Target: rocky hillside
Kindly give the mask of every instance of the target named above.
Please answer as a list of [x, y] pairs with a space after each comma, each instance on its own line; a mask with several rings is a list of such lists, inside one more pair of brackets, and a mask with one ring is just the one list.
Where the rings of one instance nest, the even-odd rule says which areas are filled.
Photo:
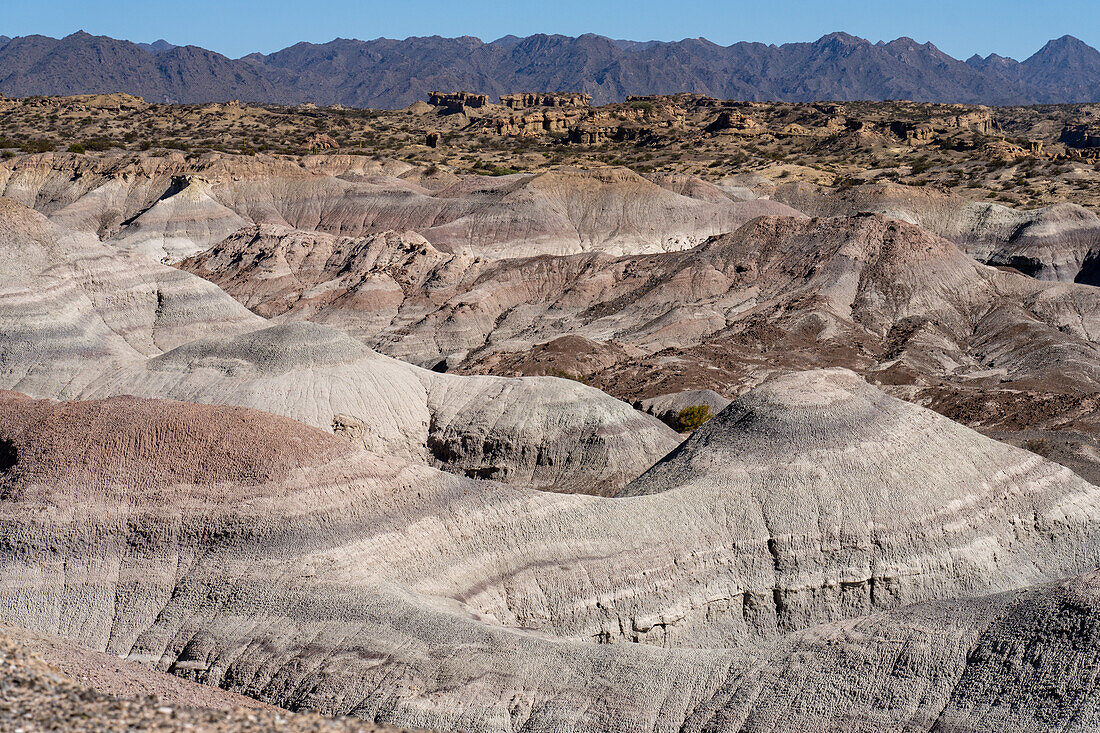
[[[798, 696], [797, 718], [808, 730], [936, 729], [937, 717], [963, 730], [992, 717], [1006, 730], [1064, 723], [1096, 707], [1092, 671], [1099, 616], [1094, 568], [1100, 560], [1100, 488], [1029, 452], [990, 440], [927, 410], [887, 397], [845, 370], [824, 370], [778, 379], [741, 398], [617, 498], [544, 493], [455, 476], [388, 456], [350, 449], [340, 438], [250, 410], [137, 399], [60, 403], [0, 393], [0, 437], [13, 457], [0, 474], [5, 542], [0, 551], [0, 616], [25, 628], [279, 706], [436, 729], [502, 733], [506, 731], [735, 730], [737, 719], [774, 730], [776, 714]], [[210, 465], [236, 464], [231, 471], [191, 471], [192, 445], [218, 446]], [[265, 449], [280, 440], [312, 447], [288, 460]], [[97, 429], [106, 414], [125, 431]], [[254, 429], [224, 430], [241, 418]], [[251, 481], [239, 468], [263, 469]]]
[[[1097, 729], [1100, 577], [1100, 223], [1091, 206], [1096, 157], [1049, 144], [1071, 122], [1089, 140], [1097, 106], [1011, 110], [905, 103], [753, 105], [689, 95], [590, 108], [579, 95], [514, 95], [480, 118], [483, 99], [440, 94], [406, 112], [226, 105], [156, 105], [118, 94], [0, 101], [7, 144], [0, 160], [0, 730], [377, 730], [376, 724], [476, 733], [786, 730], [919, 731]], [[258, 144], [263, 134], [308, 139], [315, 155], [165, 148], [185, 129]], [[76, 128], [132, 147], [47, 153], [42, 143]], [[637, 170], [608, 159], [637, 146], [639, 128], [674, 166]], [[980, 159], [998, 129], [1020, 130], [1022, 157], [991, 166]], [[835, 151], [846, 167], [779, 163], [795, 146]], [[1038, 208], [1004, 197], [1011, 174], [1044, 198]], [[745, 150], [724, 172], [680, 151], [720, 157]], [[585, 116], [564, 132], [546, 112]], [[348, 150], [373, 133], [375, 155]], [[529, 119], [552, 126], [512, 137]], [[180, 52], [160, 43], [157, 59]]]
[[920, 44], [907, 37], [880, 44], [837, 32], [810, 43], [790, 43], [779, 46], [742, 42], [724, 47], [700, 38], [671, 42], [628, 43], [590, 34], [577, 37], [538, 35], [485, 42], [475, 38], [413, 37], [401, 41], [382, 38], [369, 41], [338, 39], [322, 44], [300, 43], [275, 53], [232, 59], [200, 47], [133, 43], [81, 32], [59, 39], [40, 36], [17, 37], [0, 45], [0, 93], [12, 96], [126, 92], [152, 100], [193, 103], [239, 99], [254, 102], [339, 104], [361, 107], [395, 108], [410, 105], [434, 89], [463, 89], [494, 95], [523, 90], [573, 90], [590, 94], [597, 104], [621, 99], [630, 94], [702, 93], [724, 98], [791, 101], [880, 99], [1001, 104], [1099, 101], [1095, 80], [1100, 72], [1100, 52], [1069, 36], [1052, 41], [1024, 62], [996, 57], [956, 60], [929, 43]]
[[[865, 183], [895, 183], [947, 191], [967, 199], [1032, 208], [1057, 204], [1100, 205], [1100, 104], [996, 107], [899, 101], [834, 103], [741, 102], [694, 94], [632, 97], [626, 102], [595, 106], [579, 94], [511, 94], [495, 104], [485, 95], [440, 92], [401, 110], [245, 104], [237, 101], [187, 105], [153, 103], [131, 95], [116, 93], [52, 97], [0, 98], [0, 179], [7, 168], [39, 165], [36, 153], [67, 150], [73, 154], [111, 152], [144, 153], [139, 172], [156, 166], [148, 158], [194, 157], [215, 153], [278, 157], [313, 168], [361, 184], [378, 175], [404, 179], [410, 192], [435, 191], [435, 202], [412, 195], [402, 215], [389, 217], [390, 228], [438, 226], [437, 236], [452, 239], [467, 207], [442, 202], [484, 192], [503, 219], [516, 197], [539, 219], [542, 231], [576, 228], [573, 248], [590, 249], [591, 227], [575, 219], [575, 203], [554, 196], [556, 173], [521, 187], [485, 179], [517, 173], [546, 173], [566, 167], [626, 167], [669, 192], [701, 200], [697, 219], [714, 224], [718, 210], [751, 198], [799, 198], [788, 183], [847, 189]], [[611, 207], [601, 218], [619, 217], [623, 231], [611, 238], [622, 245], [647, 233], [654, 217], [679, 198], [656, 199], [654, 212], [615, 192], [648, 194], [621, 172], [608, 172], [592, 197]], [[188, 210], [195, 223], [207, 221], [207, 244], [234, 224], [231, 212], [209, 209], [211, 191], [199, 184], [142, 222], [145, 237], [172, 233], [164, 223]], [[379, 202], [354, 202], [358, 228], [386, 223], [376, 214]], [[498, 232], [472, 221], [487, 241], [507, 242], [523, 229], [503, 220]], [[72, 167], [83, 176], [102, 165], [92, 162]], [[659, 232], [652, 232], [651, 249], [666, 246]], [[458, 182], [468, 174], [478, 174], [479, 183]], [[302, 213], [277, 213], [289, 223]], [[268, 164], [256, 163], [252, 178]], [[685, 209], [680, 217], [697, 218]]]
[[0, 711], [0, 729], [16, 731], [68, 731], [72, 733], [107, 733], [139, 730], [163, 732], [185, 730], [254, 733], [276, 730], [286, 733], [414, 733], [409, 729], [370, 723], [357, 719], [335, 719], [307, 714], [292, 714], [247, 697], [202, 685], [53, 637], [0, 622], [0, 688], [5, 692]]
[[[1032, 445], [1090, 478], [1100, 476], [1093, 405], [1100, 390], [1096, 283], [1100, 222], [1087, 207], [1065, 204], [1029, 210], [946, 191], [883, 181], [830, 188], [787, 177], [748, 175], [712, 183], [687, 174], [637, 174], [621, 167], [555, 168], [497, 176], [458, 174], [402, 162], [339, 154], [302, 156], [152, 153], [23, 155], [0, 163], [1, 224], [14, 248], [2, 256], [22, 286], [54, 294], [54, 318], [70, 339], [38, 340], [44, 316], [22, 307], [12, 311], [0, 353], [13, 389], [44, 396], [91, 398], [127, 394], [249, 406], [350, 435], [365, 444], [454, 472], [538, 488], [606, 493], [637, 475], [676, 441], [664, 427], [576, 380], [633, 403], [688, 390], [710, 389], [731, 398], [777, 371], [844, 366], [903, 397], [1012, 443]], [[466, 382], [458, 374], [573, 378], [573, 382], [489, 378]], [[323, 364], [302, 359], [308, 342], [327, 345]], [[569, 449], [577, 424], [587, 437], [582, 451]], [[506, 406], [489, 409], [478, 403], [498, 396]], [[110, 353], [111, 368], [87, 357]]]

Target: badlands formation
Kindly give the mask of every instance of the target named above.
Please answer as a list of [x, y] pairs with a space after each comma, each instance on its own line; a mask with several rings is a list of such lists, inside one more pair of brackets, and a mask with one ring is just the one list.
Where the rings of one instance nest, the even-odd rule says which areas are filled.
[[[157, 717], [230, 730], [285, 718], [286, 730], [369, 730], [367, 724], [447, 731], [1086, 730], [1100, 726], [1094, 671], [1100, 640], [1100, 429], [1100, 296], [1094, 285], [1100, 241], [1090, 208], [1067, 204], [1029, 210], [888, 182], [841, 186], [748, 176], [723, 182], [602, 165], [478, 176], [369, 157], [195, 154], [27, 154], [0, 162], [0, 657], [27, 717], [85, 710], [89, 720]], [[704, 405], [713, 417], [688, 434], [669, 428], [679, 414]]]

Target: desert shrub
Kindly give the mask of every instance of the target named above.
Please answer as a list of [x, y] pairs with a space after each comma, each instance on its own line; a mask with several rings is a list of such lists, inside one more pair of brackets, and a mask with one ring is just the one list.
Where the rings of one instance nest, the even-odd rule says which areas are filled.
[[647, 114], [651, 113], [655, 110], [653, 103], [646, 101], [636, 101], [631, 103], [631, 108], [636, 109], [642, 110]]
[[1048, 442], [1048, 441], [1042, 438], [1037, 438], [1033, 439], [1025, 440], [1023, 447], [1027, 450], [1044, 457], [1049, 456], [1051, 452], [1051, 447]]
[[711, 409], [707, 404], [686, 407], [679, 411], [676, 416], [676, 429], [680, 432], [685, 432], [694, 431], [710, 420], [713, 416]]
[[100, 152], [108, 150], [112, 147], [112, 143], [109, 139], [102, 137], [96, 137], [84, 141], [83, 145], [87, 150]]
[[84, 154], [86, 151], [85, 147], [79, 143], [74, 143], [69, 146], [67, 150], [69, 153], [80, 154]]
[[914, 159], [911, 164], [911, 175], [919, 175], [924, 173], [931, 169], [934, 164], [925, 157]]
[[495, 176], [501, 176], [519, 173], [518, 169], [498, 166], [494, 166], [494, 167], [482, 169], [477, 169], [474, 171], [480, 175]]
[[18, 449], [12, 441], [7, 439], [0, 439], [0, 473], [8, 472], [16, 466], [19, 460]]
[[26, 153], [41, 153], [53, 151], [55, 148], [55, 144], [49, 140], [39, 139], [25, 140], [19, 146], [22, 151]]
[[548, 371], [548, 376], [566, 379], [584, 384], [587, 384], [587, 380], [583, 375], [571, 373], [566, 371], [555, 368], [553, 368]]

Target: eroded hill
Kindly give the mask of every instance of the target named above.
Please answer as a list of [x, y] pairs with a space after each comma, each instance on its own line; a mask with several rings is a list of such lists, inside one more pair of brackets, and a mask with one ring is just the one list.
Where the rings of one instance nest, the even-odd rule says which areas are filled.
[[[355, 730], [355, 721], [286, 716], [268, 706], [434, 730], [525, 731], [1024, 729], [1094, 727], [1100, 513], [1098, 231], [1088, 188], [1069, 202], [1059, 193], [1096, 173], [1082, 148], [1036, 146], [992, 168], [972, 143], [1023, 121], [1000, 110], [941, 109], [909, 104], [867, 105], [863, 122], [820, 105], [713, 106], [700, 96], [590, 109], [583, 98], [525, 94], [479, 117], [440, 104], [376, 117], [412, 140], [428, 121], [451, 126], [412, 160], [349, 154], [345, 144], [311, 155], [168, 150], [19, 153], [0, 163], [0, 385], [0, 455], [0, 642], [20, 716], [103, 728], [107, 723]], [[132, 130], [169, 110], [178, 129], [194, 129], [193, 110], [116, 98], [54, 104], [59, 131], [79, 116]], [[276, 116], [334, 121], [343, 111], [224, 106], [202, 113], [229, 137]], [[797, 146], [835, 161], [790, 167], [761, 152], [698, 172], [693, 155], [748, 144]], [[537, 104], [584, 120], [567, 129], [520, 136], [497, 122]], [[685, 116], [648, 137], [571, 141], [575, 130], [621, 111], [620, 130], [668, 119]], [[610, 149], [663, 151], [676, 164], [659, 171], [603, 163]], [[992, 190], [1000, 170], [1036, 177], [1034, 202]], [[1034, 136], [1052, 134], [1062, 108], [1031, 110]], [[910, 161], [893, 176], [865, 164], [880, 154]], [[893, 127], [898, 114], [934, 113], [930, 127]], [[944, 185], [941, 175], [970, 168], [977, 188]], [[48, 670], [34, 656], [75, 668], [81, 685]], [[171, 709], [137, 697], [144, 684], [172, 697]], [[259, 701], [241, 719], [233, 694]], [[462, 145], [477, 162], [445, 162]], [[509, 159], [526, 170], [486, 169]]]

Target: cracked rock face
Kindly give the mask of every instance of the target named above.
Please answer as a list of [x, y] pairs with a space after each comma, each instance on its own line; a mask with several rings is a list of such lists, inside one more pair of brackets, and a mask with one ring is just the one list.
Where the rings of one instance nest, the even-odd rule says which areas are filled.
[[[799, 688], [844, 690], [840, 703], [820, 691], [807, 698], [796, 718], [813, 728], [851, 719], [866, 727], [991, 719], [1008, 726], [1040, 715], [1067, 716], [1072, 706], [1039, 696], [1042, 675], [1058, 673], [1077, 699], [1089, 699], [1085, 670], [1067, 671], [1042, 655], [1079, 660], [1093, 624], [1093, 577], [1052, 586], [1052, 580], [1088, 572], [1100, 562], [1100, 489], [1033, 454], [989, 440], [928, 411], [887, 397], [845, 370], [825, 370], [777, 379], [740, 398], [616, 498], [543, 493], [443, 473], [423, 464], [362, 451], [333, 436], [252, 410], [133, 399], [60, 404], [7, 394], [0, 416], [0, 437], [15, 446], [17, 461], [0, 479], [4, 561], [0, 565], [0, 614], [18, 624], [273, 703], [443, 729], [626, 730], [784, 725], [774, 716]], [[996, 660], [1035, 653], [1044, 661], [1031, 677]], [[1012, 688], [1024, 707], [984, 703], [988, 690]], [[202, 466], [185, 457], [192, 444], [220, 446]], [[305, 448], [295, 457], [270, 451], [273, 435]], [[1059, 641], [1059, 628], [1074, 629], [1074, 643]], [[106, 418], [126, 429], [102, 430]]]

